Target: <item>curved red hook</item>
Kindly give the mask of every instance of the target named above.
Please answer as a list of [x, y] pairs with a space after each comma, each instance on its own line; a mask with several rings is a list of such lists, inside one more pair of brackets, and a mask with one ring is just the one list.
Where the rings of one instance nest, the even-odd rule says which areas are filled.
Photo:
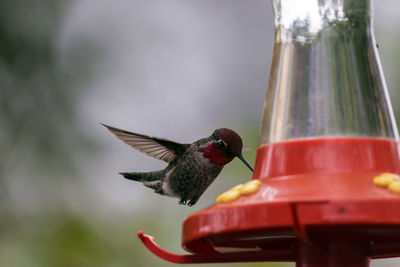
[[145, 246], [149, 250], [155, 255], [160, 258], [173, 263], [183, 264], [194, 263], [211, 263], [234, 262], [248, 262], [271, 261], [279, 262], [288, 261], [292, 261], [294, 257], [292, 251], [284, 250], [271, 250], [265, 251], [265, 250], [250, 252], [217, 253], [219, 252], [204, 254], [192, 254], [182, 255], [171, 253], [165, 250], [158, 246], [153, 237], [143, 233], [143, 231], [138, 231], [137, 235]]

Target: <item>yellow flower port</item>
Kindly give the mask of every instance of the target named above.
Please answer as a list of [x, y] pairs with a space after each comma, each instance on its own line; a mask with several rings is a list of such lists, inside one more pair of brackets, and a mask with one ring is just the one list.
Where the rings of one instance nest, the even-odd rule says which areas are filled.
[[244, 184], [240, 184], [219, 195], [216, 199], [216, 203], [225, 203], [233, 201], [237, 199], [242, 195], [247, 195], [255, 192], [258, 191], [260, 185], [262, 184], [260, 180], [253, 180]]
[[386, 187], [390, 188], [388, 189], [395, 192], [400, 193], [400, 178], [398, 175], [390, 173], [383, 173], [379, 175], [375, 177], [374, 177], [373, 181], [375, 185]]

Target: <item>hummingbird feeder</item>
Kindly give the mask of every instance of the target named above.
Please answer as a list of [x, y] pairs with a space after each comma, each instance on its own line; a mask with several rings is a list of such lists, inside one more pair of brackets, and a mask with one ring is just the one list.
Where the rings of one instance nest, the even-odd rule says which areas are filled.
[[272, 62], [253, 180], [259, 181], [256, 189], [218, 202], [213, 206], [193, 214], [183, 221], [182, 247], [192, 254], [178, 255], [167, 252], [158, 247], [153, 238], [140, 232], [139, 236], [148, 249], [161, 258], [176, 263], [244, 262], [257, 261], [279, 261], [296, 262], [296, 266], [340, 266], [369, 267], [372, 259], [400, 256], [400, 159], [399, 136], [378, 55], [372, 27], [371, 0], [272, 0], [275, 18], [275, 39]]

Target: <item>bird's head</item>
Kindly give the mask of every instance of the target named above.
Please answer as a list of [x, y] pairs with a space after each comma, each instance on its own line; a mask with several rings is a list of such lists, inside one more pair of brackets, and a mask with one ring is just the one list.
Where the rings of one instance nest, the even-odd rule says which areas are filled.
[[211, 142], [206, 146], [199, 149], [203, 154], [203, 156], [209, 159], [213, 163], [225, 165], [237, 157], [247, 165], [252, 172], [253, 170], [247, 161], [243, 158], [242, 153], [243, 143], [241, 138], [235, 131], [225, 128], [219, 128], [221, 129], [216, 129], [210, 137]]

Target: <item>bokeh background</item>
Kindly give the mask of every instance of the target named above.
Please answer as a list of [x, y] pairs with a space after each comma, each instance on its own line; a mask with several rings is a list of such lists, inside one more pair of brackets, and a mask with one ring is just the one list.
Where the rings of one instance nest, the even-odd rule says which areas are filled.
[[[272, 51], [273, 37], [273, 21], [270, 1], [266, 0], [112, 0], [59, 0], [0, 0], [0, 266], [20, 267], [81, 266], [114, 267], [137, 266], [176, 266], [160, 260], [148, 252], [136, 237], [136, 232], [140, 229], [155, 236], [160, 245], [170, 251], [185, 253], [180, 247], [181, 225], [186, 216], [213, 203], [215, 196], [234, 185], [250, 179], [250, 173], [239, 160], [235, 160], [226, 167], [217, 180], [194, 207], [178, 206], [176, 199], [162, 197], [135, 183], [124, 180], [117, 173], [121, 171], [146, 171], [165, 167], [164, 163], [145, 156], [119, 141], [102, 127], [99, 122], [141, 133], [167, 138], [181, 142], [190, 142], [209, 135], [217, 127], [228, 127], [237, 130], [250, 150], [244, 155], [253, 165], [258, 141], [258, 134]], [[395, 0], [375, 0], [375, 27], [380, 54], [398, 123], [400, 112], [400, 30], [399, 2]], [[250, 264], [221, 264], [213, 266], [295, 266], [291, 264], [254, 263]], [[374, 266], [398, 266], [399, 262], [394, 260], [375, 261]]]

